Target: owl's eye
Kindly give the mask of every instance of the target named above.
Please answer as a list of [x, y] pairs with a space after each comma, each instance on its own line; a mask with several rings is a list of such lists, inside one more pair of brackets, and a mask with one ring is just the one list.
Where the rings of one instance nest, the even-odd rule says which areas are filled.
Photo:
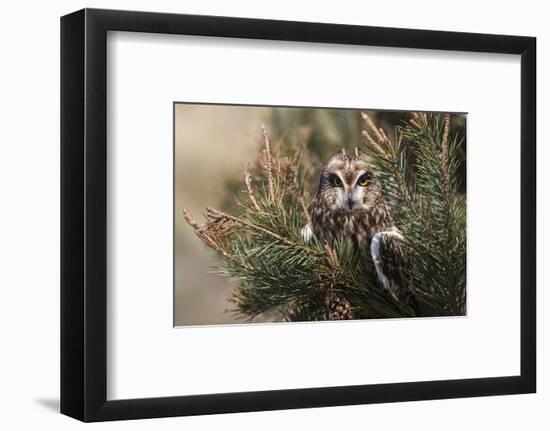
[[358, 184], [359, 185], [364, 187], [368, 185], [369, 181], [369, 177], [368, 174], [364, 174], [360, 176], [357, 182]]
[[334, 187], [341, 187], [343, 184], [339, 176], [335, 175], [331, 177], [331, 182]]

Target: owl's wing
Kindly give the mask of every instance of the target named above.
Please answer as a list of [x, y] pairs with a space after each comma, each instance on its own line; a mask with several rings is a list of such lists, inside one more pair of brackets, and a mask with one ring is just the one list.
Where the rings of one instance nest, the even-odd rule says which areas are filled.
[[406, 264], [406, 259], [402, 248], [403, 239], [402, 235], [397, 231], [383, 231], [374, 235], [371, 241], [371, 253], [377, 274], [380, 282], [386, 290], [388, 290], [396, 301], [405, 288], [405, 280], [404, 271]]

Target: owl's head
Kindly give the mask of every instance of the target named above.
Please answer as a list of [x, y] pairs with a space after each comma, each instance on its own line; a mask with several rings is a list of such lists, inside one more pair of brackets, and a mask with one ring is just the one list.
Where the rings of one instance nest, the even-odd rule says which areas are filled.
[[331, 210], [350, 212], [362, 209], [368, 209], [374, 205], [379, 194], [379, 189], [373, 179], [369, 168], [367, 156], [363, 153], [356, 149], [353, 154], [346, 154], [345, 150], [340, 151], [326, 162], [321, 172], [320, 183], [317, 199], [321, 199]]

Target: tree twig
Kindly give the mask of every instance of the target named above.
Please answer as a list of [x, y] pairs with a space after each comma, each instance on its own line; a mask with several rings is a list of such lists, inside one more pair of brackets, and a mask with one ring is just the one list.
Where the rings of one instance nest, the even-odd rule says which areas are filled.
[[245, 167], [245, 174], [244, 178], [249, 198], [252, 204], [257, 211], [261, 212], [261, 209], [254, 195], [251, 183], [251, 176], [248, 162]]
[[265, 168], [267, 177], [269, 194], [270, 199], [271, 203], [275, 203], [274, 181], [272, 167], [272, 158], [270, 140], [269, 140], [265, 126], [262, 126], [261, 128], [264, 144], [265, 154], [264, 152], [265, 160]]

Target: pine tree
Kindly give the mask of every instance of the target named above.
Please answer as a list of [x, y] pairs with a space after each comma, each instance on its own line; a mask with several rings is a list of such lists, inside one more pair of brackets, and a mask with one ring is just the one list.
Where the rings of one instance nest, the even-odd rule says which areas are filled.
[[409, 122], [397, 127], [390, 139], [384, 130], [376, 126], [369, 115], [363, 113], [363, 151], [370, 157], [374, 178], [381, 186], [395, 222], [405, 239], [404, 248], [412, 263], [407, 270], [411, 295], [407, 301], [400, 301], [379, 286], [372, 262], [360, 257], [351, 243], [339, 242], [330, 246], [316, 239], [304, 240], [302, 230], [310, 220], [309, 212], [316, 186], [311, 157], [306, 148], [295, 148], [291, 155], [274, 155], [267, 133], [262, 127], [263, 150], [261, 159], [252, 167], [247, 166], [244, 173], [245, 199], [236, 198], [230, 213], [207, 207], [204, 214], [207, 222], [199, 225], [185, 209], [184, 216], [199, 238], [219, 255], [222, 263], [217, 272], [240, 281], [228, 300], [235, 305], [234, 313], [251, 321], [263, 313], [276, 312], [286, 321], [303, 321], [403, 317], [465, 315], [466, 309], [466, 202], [460, 191], [460, 139], [450, 136], [450, 114], [413, 113]]

